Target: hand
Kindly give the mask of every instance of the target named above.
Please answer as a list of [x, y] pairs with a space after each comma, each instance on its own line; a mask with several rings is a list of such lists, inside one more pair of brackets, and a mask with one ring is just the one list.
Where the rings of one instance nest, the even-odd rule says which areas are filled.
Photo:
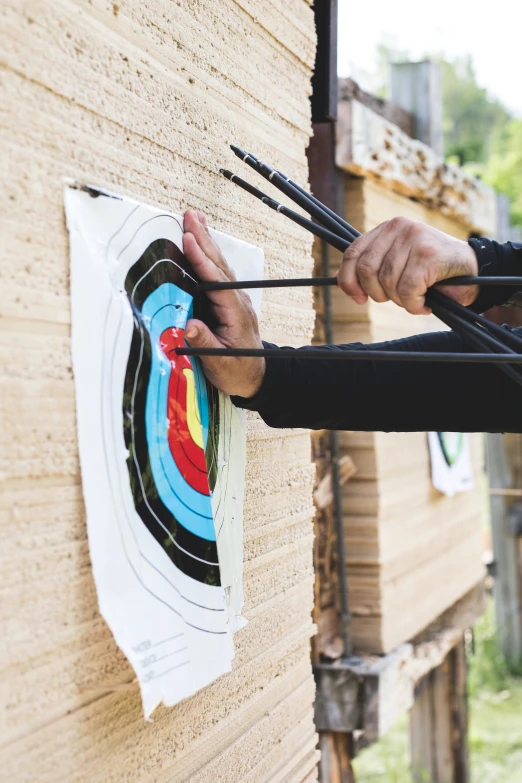
[[[206, 291], [206, 296], [211, 300], [214, 315], [218, 324], [214, 334], [201, 320], [191, 319], [186, 324], [185, 338], [189, 346], [196, 348], [263, 348], [258, 329], [258, 321], [249, 295], [241, 290]], [[205, 215], [189, 209], [184, 216], [183, 250], [201, 282], [222, 282], [236, 278], [208, 230]], [[224, 393], [249, 398], [258, 391], [265, 373], [265, 358], [219, 357], [201, 357], [204, 372], [211, 383]]]
[[[340, 288], [358, 304], [364, 304], [369, 297], [378, 302], [393, 301], [413, 314], [428, 314], [432, 311], [425, 304], [425, 295], [428, 288], [437, 282], [451, 277], [463, 275], [478, 275], [478, 262], [474, 252], [467, 242], [452, 237], [425, 224], [402, 217], [398, 217], [385, 222], [360, 237], [345, 251], [342, 264], [337, 275]], [[439, 290], [458, 302], [467, 306], [475, 300], [478, 294], [478, 286], [440, 286]]]

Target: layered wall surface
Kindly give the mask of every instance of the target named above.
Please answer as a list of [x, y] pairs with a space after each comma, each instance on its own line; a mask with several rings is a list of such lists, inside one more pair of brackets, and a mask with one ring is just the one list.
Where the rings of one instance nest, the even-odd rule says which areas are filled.
[[[227, 147], [232, 142], [258, 153], [299, 181], [306, 182], [305, 150], [310, 133], [309, 94], [315, 44], [312, 10], [307, 2], [179, 0], [118, 0], [5, 0], [0, 14], [1, 158], [4, 183], [1, 193], [0, 407], [2, 418], [0, 485], [2, 632], [0, 658], [2, 715], [0, 765], [5, 779], [22, 783], [76, 783], [218, 781], [299, 783], [317, 779], [312, 705], [314, 692], [309, 653], [312, 598], [312, 471], [308, 433], [270, 431], [255, 415], [249, 419], [245, 529], [245, 586], [247, 627], [237, 634], [234, 671], [175, 708], [157, 710], [152, 725], [144, 722], [132, 672], [99, 614], [89, 560], [76, 441], [74, 391], [70, 351], [69, 259], [62, 200], [62, 178], [78, 178], [174, 211], [194, 206], [206, 212], [210, 225], [264, 247], [267, 277], [308, 277], [312, 267], [310, 238], [219, 177], [218, 168], [240, 166]], [[262, 316], [262, 335], [276, 342], [299, 344], [309, 341], [313, 323], [311, 293], [300, 289], [267, 291]]]
[[[341, 433], [342, 450], [353, 458], [358, 472], [343, 486], [343, 507], [352, 634], [355, 648], [367, 652], [383, 653], [414, 637], [483, 578], [481, 524], [483, 455], [481, 434], [469, 435], [475, 485], [474, 489], [451, 497], [443, 496], [432, 487], [427, 433]], [[392, 303], [357, 306], [335, 289], [332, 293], [335, 342], [378, 342], [446, 328], [435, 316], [414, 317]], [[364, 232], [397, 215], [425, 222], [462, 239], [467, 238], [466, 228], [455, 221], [365, 178], [353, 178], [345, 176], [346, 218], [359, 230]], [[340, 256], [332, 251], [332, 273], [338, 268]], [[412, 403], [422, 406], [422, 393]], [[384, 397], [387, 391], [384, 387], [380, 392]], [[459, 391], [448, 389], [448, 395]]]

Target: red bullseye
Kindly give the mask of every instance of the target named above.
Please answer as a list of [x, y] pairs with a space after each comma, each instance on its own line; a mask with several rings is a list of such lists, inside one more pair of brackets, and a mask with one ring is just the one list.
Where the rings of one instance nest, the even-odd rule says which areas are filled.
[[172, 365], [168, 388], [167, 417], [169, 424], [168, 441], [171, 454], [182, 476], [192, 488], [204, 495], [210, 495], [210, 490], [204, 448], [194, 440], [194, 428], [200, 428], [201, 424], [192, 422], [192, 434], [189, 421], [189, 410], [198, 404], [189, 399], [189, 394], [196, 394], [193, 385], [194, 371], [189, 357], [176, 355], [176, 347], [184, 347], [184, 329], [168, 328], [160, 336], [160, 346]]

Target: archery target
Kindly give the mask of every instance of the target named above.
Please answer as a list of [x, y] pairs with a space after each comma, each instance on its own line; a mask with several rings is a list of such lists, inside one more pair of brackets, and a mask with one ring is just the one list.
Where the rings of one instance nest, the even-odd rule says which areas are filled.
[[[208, 584], [220, 584], [219, 568], [206, 454], [209, 426], [214, 428], [214, 416], [220, 416], [214, 405], [210, 412], [206, 382], [198, 361], [175, 354], [175, 348], [184, 344], [184, 331], [187, 319], [193, 316], [196, 283], [180, 249], [171, 240], [160, 238], [150, 244], [130, 268], [125, 279], [125, 289], [133, 310], [134, 327], [125, 380], [123, 414], [126, 444], [131, 457], [127, 465], [136, 509], [144, 523], [173, 561], [184, 573]], [[208, 460], [210, 464], [216, 459], [209, 448]]]
[[[207, 382], [198, 361], [176, 355], [175, 348], [183, 344], [186, 321], [193, 315], [207, 320], [205, 301], [197, 296], [197, 282], [182, 252], [183, 223], [180, 217], [103, 191], [75, 186], [65, 188], [65, 203], [71, 246], [72, 349], [76, 391], [79, 447], [90, 550], [100, 609], [119, 644], [137, 673], [146, 716], [162, 701], [171, 706], [230, 669], [233, 652], [233, 634], [242, 624], [242, 514], [246, 452], [245, 417], [226, 397]], [[262, 253], [256, 248], [213, 231], [213, 235], [240, 279], [262, 277]]]

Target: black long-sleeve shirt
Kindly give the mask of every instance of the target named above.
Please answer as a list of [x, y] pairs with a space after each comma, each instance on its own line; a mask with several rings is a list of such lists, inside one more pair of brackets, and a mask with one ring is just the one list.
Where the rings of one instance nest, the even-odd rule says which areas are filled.
[[[379, 431], [459, 431], [522, 432], [522, 388], [492, 364], [428, 362], [345, 361], [322, 359], [299, 359], [300, 349], [295, 349], [295, 356], [289, 359], [267, 358], [265, 378], [257, 394], [249, 399], [234, 397], [233, 402], [240, 407], [258, 411], [266, 423], [274, 427], [294, 427]], [[369, 345], [360, 344], [320, 346], [334, 351], [351, 350], [371, 351], [376, 350], [448, 352], [470, 352], [470, 346], [453, 331], [418, 335], [404, 339]], [[522, 245], [499, 244], [490, 240], [470, 240], [477, 255], [480, 276], [522, 274]], [[476, 311], [483, 311], [494, 305], [505, 303], [513, 293], [513, 289], [484, 287], [472, 308]], [[513, 332], [522, 336], [522, 327]], [[277, 346], [265, 343], [270, 349]]]

